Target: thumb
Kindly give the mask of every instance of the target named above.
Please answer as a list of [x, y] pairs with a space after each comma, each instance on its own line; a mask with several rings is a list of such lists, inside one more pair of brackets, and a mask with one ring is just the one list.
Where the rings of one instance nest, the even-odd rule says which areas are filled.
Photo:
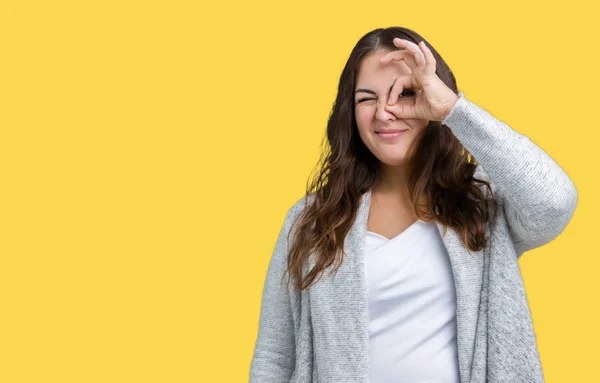
[[385, 105], [385, 110], [386, 110], [393, 114], [398, 118], [407, 119], [412, 119], [419, 118], [416, 112], [416, 108], [414, 104], [409, 104], [397, 103], [392, 105]]

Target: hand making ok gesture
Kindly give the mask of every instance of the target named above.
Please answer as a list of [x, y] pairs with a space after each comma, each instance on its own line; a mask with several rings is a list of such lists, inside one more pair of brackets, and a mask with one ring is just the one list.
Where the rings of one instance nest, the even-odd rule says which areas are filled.
[[[446, 117], [459, 98], [436, 74], [436, 62], [430, 49], [421, 41], [418, 45], [405, 39], [395, 38], [393, 41], [396, 46], [404, 49], [390, 52], [379, 60], [383, 65], [395, 61], [404, 60], [413, 73], [398, 77], [392, 89], [385, 109], [389, 111], [399, 118], [409, 118], [424, 119], [432, 121], [441, 121]], [[402, 93], [404, 88], [418, 89], [415, 104], [397, 103], [397, 95]]]

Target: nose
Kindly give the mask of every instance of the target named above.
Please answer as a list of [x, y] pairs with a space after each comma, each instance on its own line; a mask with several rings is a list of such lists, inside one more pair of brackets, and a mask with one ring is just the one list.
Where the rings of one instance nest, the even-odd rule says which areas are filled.
[[377, 103], [376, 118], [381, 120], [384, 121], [393, 121], [397, 119], [395, 115], [389, 111], [385, 110], [385, 106], [387, 103], [387, 97], [386, 99], [382, 101], [378, 100]]

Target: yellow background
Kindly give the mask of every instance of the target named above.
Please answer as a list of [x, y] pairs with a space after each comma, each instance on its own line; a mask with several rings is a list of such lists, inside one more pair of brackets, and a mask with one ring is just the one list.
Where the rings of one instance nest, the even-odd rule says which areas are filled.
[[0, 382], [246, 382], [257, 333], [261, 294], [268, 262], [287, 209], [303, 195], [306, 181], [316, 162], [341, 70], [354, 44], [363, 34], [377, 27], [406, 26], [422, 34], [437, 49], [451, 67], [465, 96], [531, 139], [551, 155], [573, 179], [580, 196], [575, 216], [562, 235], [551, 243], [524, 255], [520, 260], [547, 382], [589, 382], [597, 378], [599, 253], [597, 243], [599, 139], [598, 10], [586, 0], [560, 3], [513, 1], [485, 5], [478, 1], [412, 1], [206, 2], [172, 1], [0, 1], [0, 201]]

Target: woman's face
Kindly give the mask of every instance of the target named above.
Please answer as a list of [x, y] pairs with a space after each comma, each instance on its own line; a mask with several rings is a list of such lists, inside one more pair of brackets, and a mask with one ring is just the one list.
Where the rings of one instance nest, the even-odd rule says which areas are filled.
[[[383, 163], [392, 166], [403, 164], [408, 147], [415, 138], [419, 134], [426, 128], [429, 122], [428, 120], [398, 118], [388, 110], [384, 109], [388, 99], [390, 89], [398, 76], [413, 73], [404, 61], [394, 61], [383, 65], [378, 60], [390, 51], [379, 51], [363, 58], [359, 68], [354, 97], [355, 116], [360, 137], [372, 153]], [[414, 91], [406, 89], [398, 97], [397, 103], [415, 104], [416, 96]], [[387, 137], [376, 132], [382, 129], [405, 130], [395, 137]]]

